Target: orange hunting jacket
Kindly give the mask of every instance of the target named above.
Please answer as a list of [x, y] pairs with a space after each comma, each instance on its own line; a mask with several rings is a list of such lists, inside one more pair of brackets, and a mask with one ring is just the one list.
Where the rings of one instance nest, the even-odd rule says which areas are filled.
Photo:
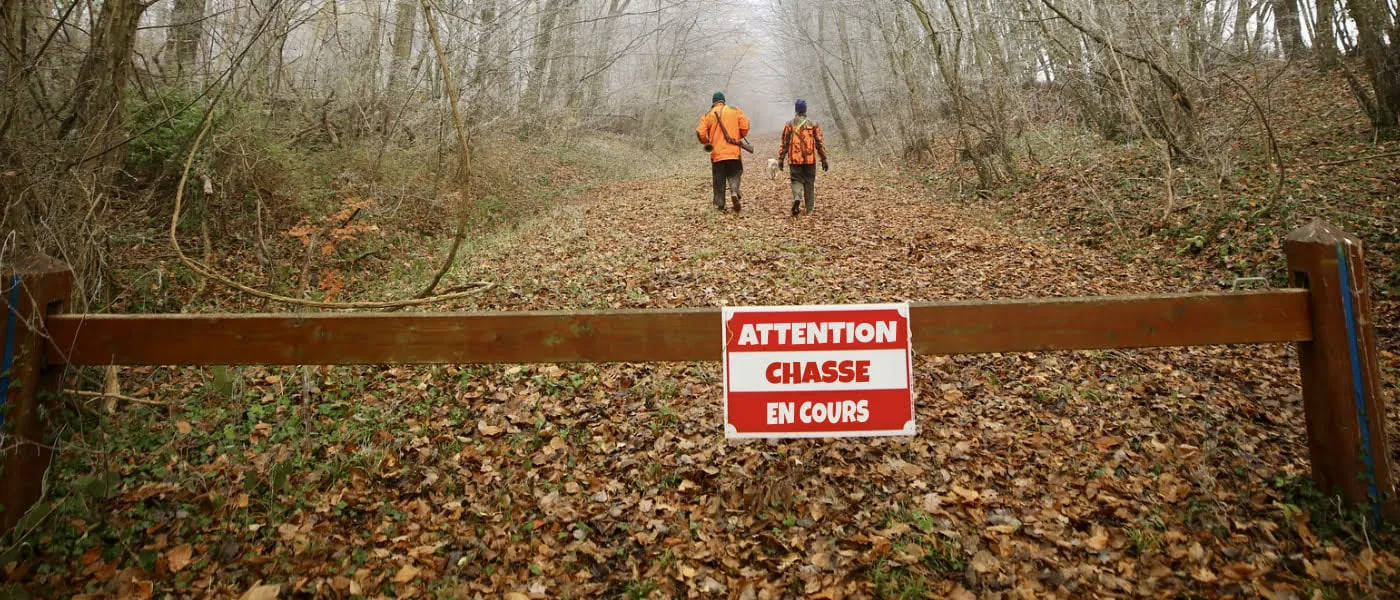
[[721, 118], [725, 130], [736, 142], [746, 137], [750, 129], [750, 122], [742, 110], [736, 107], [729, 107], [723, 102], [717, 102], [702, 116], [696, 129], [698, 139], [701, 144], [712, 144], [711, 161], [715, 162], [740, 159], [742, 149], [736, 144], [728, 143], [716, 120]]
[[785, 124], [780, 143], [778, 159], [782, 161], [785, 156], [790, 157], [789, 164], [800, 165], [809, 165], [816, 164], [818, 155], [823, 163], [827, 160], [823, 137], [820, 127], [815, 122], [803, 117], [797, 117]]

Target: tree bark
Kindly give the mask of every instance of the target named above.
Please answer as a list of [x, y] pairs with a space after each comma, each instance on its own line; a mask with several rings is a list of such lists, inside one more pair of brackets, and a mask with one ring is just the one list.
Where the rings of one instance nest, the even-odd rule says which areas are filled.
[[1335, 8], [1334, 0], [1317, 0], [1317, 20], [1314, 30], [1313, 49], [1322, 65], [1331, 67], [1336, 61], [1338, 56], [1335, 26]]
[[561, 0], [547, 0], [541, 10], [534, 38], [532, 66], [522, 101], [520, 105], [535, 114], [543, 107], [544, 101], [543, 89], [547, 79], [554, 30]]
[[1281, 50], [1285, 58], [1292, 60], [1303, 57], [1306, 53], [1306, 47], [1302, 36], [1299, 17], [1298, 0], [1273, 0], [1275, 26]]
[[206, 8], [206, 0], [175, 0], [170, 19], [170, 27], [164, 50], [172, 56], [173, 64], [169, 73], [178, 85], [188, 86], [194, 90], [202, 86], [199, 78], [194, 76], [202, 41], [204, 15]]
[[844, 12], [839, 12], [836, 20], [839, 50], [841, 54], [844, 89], [848, 107], [853, 120], [857, 128], [857, 134], [862, 142], [867, 141], [871, 134], [872, 123], [861, 99], [861, 89], [857, 75], [857, 66], [855, 62], [855, 55], [851, 49], [847, 26], [847, 18]]
[[1235, 17], [1231, 37], [1231, 45], [1234, 51], [1240, 54], [1251, 53], [1253, 49], [1248, 28], [1250, 20], [1256, 7], [1254, 0], [1237, 0], [1235, 8]]
[[[136, 0], [108, 0], [103, 2], [93, 37], [79, 71], [73, 96], [72, 110], [59, 127], [59, 138], [66, 138], [76, 135], [87, 141], [82, 147], [101, 150], [110, 148], [124, 140], [125, 93], [132, 66], [131, 60], [138, 26], [146, 5]], [[125, 148], [117, 148], [86, 163], [97, 172], [99, 182], [108, 184], [125, 158]]]
[[1349, 12], [1356, 25], [1358, 48], [1365, 62], [1373, 96], [1357, 86], [1353, 90], [1369, 116], [1372, 124], [1380, 132], [1388, 136], [1394, 135], [1400, 123], [1400, 40], [1400, 26], [1393, 23], [1385, 0], [1347, 0], [1346, 4]]
[[824, 41], [825, 18], [823, 12], [818, 12], [817, 33], [816, 41], [812, 45], [812, 49], [818, 60], [819, 73], [825, 102], [831, 114], [831, 118], [843, 145], [849, 147], [851, 143], [851, 138], [844, 119], [841, 114], [836, 96], [833, 92], [831, 82], [832, 75], [825, 58]]
[[391, 60], [384, 104], [381, 108], [382, 112], [381, 130], [386, 138], [390, 136], [394, 119], [406, 97], [406, 83], [414, 40], [417, 4], [414, 0], [398, 0], [395, 13], [395, 27], [392, 42]]

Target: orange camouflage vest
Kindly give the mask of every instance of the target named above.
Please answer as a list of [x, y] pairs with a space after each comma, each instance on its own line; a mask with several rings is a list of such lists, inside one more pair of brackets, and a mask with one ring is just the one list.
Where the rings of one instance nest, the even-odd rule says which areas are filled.
[[803, 116], [785, 124], [779, 156], [780, 161], [786, 155], [790, 164], [805, 165], [816, 164], [819, 157], [825, 160], [825, 150], [820, 127]]

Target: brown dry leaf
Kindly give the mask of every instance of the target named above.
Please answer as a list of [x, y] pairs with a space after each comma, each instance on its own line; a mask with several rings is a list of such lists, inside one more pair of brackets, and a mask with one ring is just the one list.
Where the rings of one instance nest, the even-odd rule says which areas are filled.
[[1110, 436], [1102, 436], [1095, 440], [1094, 445], [1101, 451], [1106, 451], [1114, 446], [1118, 445], [1120, 443], [1118, 439]]
[[1094, 525], [1092, 529], [1092, 535], [1086, 541], [1086, 545], [1090, 548], [1096, 550], [1103, 550], [1107, 547], [1109, 539], [1108, 532], [1102, 526]]
[[265, 584], [263, 585], [256, 585], [248, 590], [245, 594], [240, 597], [240, 600], [276, 600], [279, 596], [281, 584]]
[[193, 550], [190, 544], [183, 544], [172, 549], [166, 553], [166, 559], [169, 567], [172, 572], [180, 572], [190, 564]]
[[153, 582], [146, 580], [133, 580], [125, 581], [120, 585], [117, 596], [119, 600], [144, 600], [150, 598], [153, 594]]
[[188, 434], [193, 430], [189, 422], [185, 420], [180, 420], [176, 422], [176, 428], [178, 432], [182, 435]]
[[1199, 562], [1204, 558], [1205, 554], [1204, 548], [1202, 546], [1199, 542], [1193, 541], [1188, 550], [1188, 554], [1193, 561]]
[[1332, 562], [1327, 560], [1318, 560], [1313, 565], [1313, 569], [1319, 580], [1325, 583], [1331, 583], [1337, 581], [1341, 576], [1340, 572]]
[[965, 500], [965, 501], [970, 502], [976, 501], [981, 495], [978, 491], [962, 487], [954, 483], [951, 487], [952, 491]]
[[489, 425], [484, 421], [478, 421], [477, 431], [481, 434], [488, 437], [499, 435], [503, 432], [503, 428], [493, 425]]
[[395, 575], [392, 580], [396, 583], [406, 583], [416, 578], [422, 569], [412, 565], [404, 565]]
[[987, 573], [997, 569], [999, 562], [996, 557], [986, 550], [980, 550], [973, 556], [970, 564], [974, 571], [978, 573]]
[[948, 600], [976, 600], [977, 596], [965, 588], [961, 584], [957, 584], [947, 596]]
[[1223, 573], [1228, 577], [1235, 580], [1244, 580], [1251, 576], [1257, 569], [1249, 564], [1241, 562], [1236, 562], [1228, 565], [1222, 569]]

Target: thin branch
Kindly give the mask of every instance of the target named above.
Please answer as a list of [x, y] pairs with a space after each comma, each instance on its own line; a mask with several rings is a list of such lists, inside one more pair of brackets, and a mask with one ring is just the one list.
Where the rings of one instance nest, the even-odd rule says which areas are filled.
[[168, 402], [138, 398], [119, 394], [83, 390], [65, 389], [64, 393], [70, 394], [81, 397], [112, 399], [133, 403], [155, 406], [169, 406]]
[[448, 254], [440, 268], [426, 287], [418, 295], [419, 299], [430, 295], [455, 262], [456, 255], [464, 238], [471, 213], [468, 209], [471, 198], [470, 176], [471, 172], [470, 152], [467, 135], [459, 107], [459, 97], [451, 75], [451, 68], [442, 45], [429, 0], [420, 0], [424, 12], [424, 16], [439, 62], [439, 66], [448, 94], [455, 130], [458, 138], [460, 166], [459, 181], [460, 204], [457, 230]]
[[1242, 91], [1257, 113], [1267, 135], [1269, 149], [1276, 172], [1276, 182], [1268, 200], [1264, 205], [1265, 208], [1272, 206], [1277, 200], [1281, 194], [1286, 176], [1286, 168], [1273, 131], [1267, 115], [1253, 93], [1245, 86], [1227, 72], [1222, 71], [1222, 75]]
[[1049, 0], [1041, 0], [1041, 2], [1072, 26], [1096, 42], [1110, 49], [1114, 54], [1119, 55], [1149, 67], [1161, 77], [1174, 93], [1185, 95], [1185, 90], [1175, 78], [1154, 61], [1148, 58], [1131, 53], [1115, 47], [1101, 34], [1078, 22]]
[[1390, 158], [1400, 156], [1400, 151], [1389, 152], [1346, 159], [1341, 160], [1310, 164], [1301, 166], [1300, 168], [1311, 168], [1327, 166], [1334, 166], [1380, 158]]

